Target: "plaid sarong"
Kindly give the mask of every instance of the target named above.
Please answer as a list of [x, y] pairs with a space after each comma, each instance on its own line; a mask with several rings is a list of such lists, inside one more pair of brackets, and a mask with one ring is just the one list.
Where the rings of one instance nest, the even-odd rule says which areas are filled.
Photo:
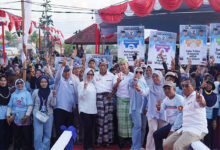
[[128, 98], [123, 98], [117, 97], [117, 110], [118, 126], [118, 134], [120, 137], [127, 138], [132, 136], [132, 121], [129, 113], [130, 103], [130, 99]]
[[113, 142], [114, 133], [113, 124], [113, 100], [111, 99], [107, 99], [107, 97], [109, 93], [100, 93], [102, 94], [97, 94], [97, 144], [112, 144]]

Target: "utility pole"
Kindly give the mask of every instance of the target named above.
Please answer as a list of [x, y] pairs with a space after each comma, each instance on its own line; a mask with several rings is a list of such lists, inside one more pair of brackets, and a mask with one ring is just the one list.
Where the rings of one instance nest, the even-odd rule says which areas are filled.
[[[24, 25], [25, 19], [24, 4], [24, 0], [21, 1], [22, 15], [22, 39], [23, 51], [26, 57], [27, 60], [27, 48], [24, 41]], [[23, 72], [23, 79], [26, 84], [26, 71], [27, 65], [25, 60], [24, 62], [23, 66], [24, 64], [23, 69], [24, 69]]]

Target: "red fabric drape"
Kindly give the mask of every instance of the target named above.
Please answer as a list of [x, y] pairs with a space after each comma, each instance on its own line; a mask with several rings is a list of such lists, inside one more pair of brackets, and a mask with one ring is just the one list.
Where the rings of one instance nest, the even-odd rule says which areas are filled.
[[10, 21], [8, 25], [8, 28], [11, 33], [12, 28], [13, 30], [14, 23], [14, 19], [13, 15], [12, 15], [8, 13], [8, 16]]
[[131, 8], [132, 11], [138, 16], [143, 17], [148, 15], [149, 14], [150, 14], [154, 7], [155, 1], [156, 0], [132, 0], [134, 1], [130, 1], [129, 4]]
[[159, 0], [160, 3], [163, 8], [167, 10], [173, 11], [179, 8], [183, 1], [184, 0]]
[[27, 33], [31, 34], [33, 30], [33, 28], [32, 23], [33, 25], [32, 21], [30, 25], [29, 32]]
[[3, 22], [2, 25], [2, 38], [3, 36], [2, 41], [3, 53], [4, 61], [4, 65], [6, 62], [6, 57], [5, 48], [5, 44], [4, 31], [4, 26], [5, 26]]
[[16, 30], [20, 30], [20, 28], [22, 24], [22, 19], [18, 17], [14, 17], [15, 25]]
[[220, 12], [220, 0], [209, 0], [209, 2], [211, 6], [216, 12]]
[[127, 2], [119, 5], [111, 6], [107, 8], [100, 10], [98, 12], [100, 16], [104, 22], [113, 23], [117, 23], [121, 21], [124, 16], [124, 12], [126, 11], [127, 7]]
[[198, 8], [202, 5], [203, 1], [204, 0], [184, 0], [184, 1], [187, 5], [189, 8], [196, 9]]
[[111, 39], [114, 35], [115, 34], [111, 34], [107, 36], [106, 35], [105, 39]]
[[4, 10], [0, 10], [0, 24], [2, 24], [6, 25], [7, 24], [6, 17], [6, 12]]

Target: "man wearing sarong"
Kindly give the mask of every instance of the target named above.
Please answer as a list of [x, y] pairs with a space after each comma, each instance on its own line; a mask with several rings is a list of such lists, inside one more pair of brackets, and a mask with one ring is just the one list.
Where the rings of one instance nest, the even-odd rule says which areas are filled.
[[121, 72], [119, 74], [115, 75], [114, 82], [114, 89], [117, 89], [117, 94], [116, 92], [117, 100], [117, 108], [118, 126], [119, 143], [119, 147], [122, 148], [125, 146], [126, 138], [131, 138], [132, 128], [132, 123], [131, 118], [129, 114], [130, 103], [129, 90], [128, 88], [129, 80], [133, 78], [133, 73], [129, 72], [129, 68], [128, 60], [123, 58], [119, 58], [119, 64], [120, 70]]
[[112, 95], [113, 83], [114, 75], [106, 70], [108, 70], [108, 63], [106, 59], [101, 59], [99, 65], [99, 72], [96, 72], [95, 75], [95, 85], [97, 92], [97, 126], [96, 124], [97, 130], [97, 141], [96, 141], [98, 146], [110, 146], [113, 142], [114, 133], [113, 124], [113, 104]]

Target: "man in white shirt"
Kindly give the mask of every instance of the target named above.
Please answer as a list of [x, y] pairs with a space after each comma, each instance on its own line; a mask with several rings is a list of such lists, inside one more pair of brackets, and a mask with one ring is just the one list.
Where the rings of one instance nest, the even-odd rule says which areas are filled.
[[116, 97], [117, 95], [117, 109], [118, 127], [119, 143], [119, 147], [122, 148], [125, 146], [126, 138], [131, 138], [132, 126], [132, 122], [130, 114], [129, 115], [130, 103], [129, 84], [130, 79], [134, 78], [133, 77], [133, 73], [129, 72], [129, 68], [128, 60], [124, 58], [119, 58], [118, 65], [119, 63], [120, 71], [122, 72], [117, 75], [115, 75], [114, 82], [114, 90], [117, 90]]
[[208, 133], [206, 115], [206, 107], [205, 109], [206, 104], [203, 96], [199, 93], [195, 91], [196, 85], [195, 81], [193, 79], [189, 78], [184, 78], [181, 82], [181, 86], [184, 94], [186, 97], [184, 98], [183, 115], [183, 121], [182, 128], [181, 128], [172, 134], [165, 140], [164, 145], [164, 149], [167, 150], [173, 149], [174, 150], [187, 150], [191, 143], [195, 141], [197, 141], [203, 139], [206, 134]]
[[114, 75], [106, 70], [108, 70], [108, 63], [106, 59], [101, 59], [99, 65], [99, 72], [96, 72], [95, 75], [95, 84], [97, 95], [97, 132], [98, 130], [97, 137], [97, 145], [100, 146], [110, 146], [113, 142], [114, 133], [113, 124], [113, 104], [112, 95], [113, 83]]

